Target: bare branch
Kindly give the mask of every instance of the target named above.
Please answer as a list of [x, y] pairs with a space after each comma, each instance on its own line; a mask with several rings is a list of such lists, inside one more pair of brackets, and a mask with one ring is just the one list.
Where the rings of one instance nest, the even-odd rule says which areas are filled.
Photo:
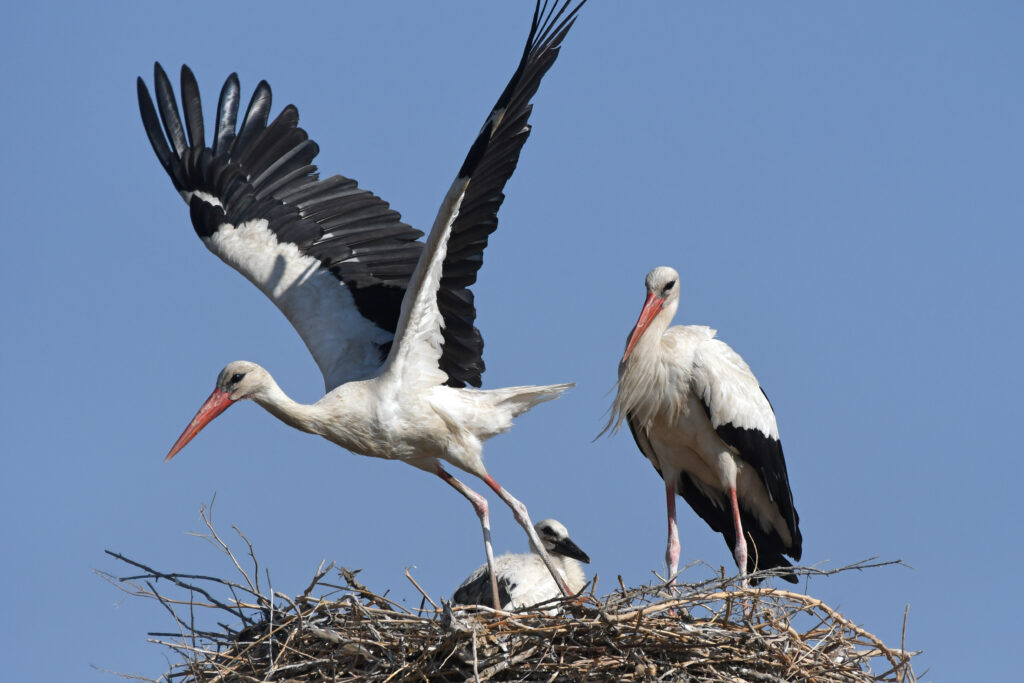
[[[621, 579], [612, 594], [597, 598], [593, 584], [572, 598], [560, 598], [524, 611], [506, 612], [475, 606], [437, 606], [407, 571], [406, 576], [424, 598], [416, 614], [357, 581], [358, 571], [321, 562], [307, 588], [295, 598], [269, 587], [266, 596], [258, 594], [260, 566], [251, 543], [235, 528], [247, 546], [253, 569], [249, 575], [215, 530], [204, 508], [209, 533], [201, 536], [228, 556], [231, 568], [247, 577], [241, 584], [209, 576], [161, 572], [112, 551], [107, 554], [146, 573], [119, 579], [105, 572], [97, 573], [129, 594], [156, 600], [170, 614], [179, 632], [149, 634], [180, 659], [161, 679], [170, 683], [207, 683], [215, 681], [358, 681], [384, 682], [412, 680], [654, 680], [683, 679], [700, 682], [747, 680], [771, 683], [794, 680], [853, 683], [872, 681], [916, 683], [910, 660], [917, 654], [906, 650], [906, 610], [899, 648], [889, 648], [880, 638], [821, 601], [801, 593], [767, 587], [743, 589], [722, 571], [701, 582], [628, 587]], [[785, 570], [805, 577], [826, 577], [843, 572], [873, 570], [904, 563], [873, 558], [839, 567], [796, 567]], [[202, 624], [211, 610], [225, 611], [242, 622], [242, 628], [218, 623], [219, 630]], [[157, 592], [162, 578], [182, 594]], [[324, 582], [325, 575], [336, 568], [341, 584]], [[177, 606], [188, 606], [188, 620], [178, 614]], [[238, 594], [253, 596], [249, 602], [238, 601]], [[757, 578], [769, 578], [774, 572], [760, 572]]]

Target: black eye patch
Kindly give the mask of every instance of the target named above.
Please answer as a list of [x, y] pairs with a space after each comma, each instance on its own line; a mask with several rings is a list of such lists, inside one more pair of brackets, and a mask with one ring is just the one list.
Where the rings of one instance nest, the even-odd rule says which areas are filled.
[[663, 291], [666, 293], [670, 291], [675, 285], [677, 281], [671, 281], [664, 287]]
[[232, 376], [230, 381], [232, 384], [236, 384], [240, 382], [245, 377], [244, 373], [237, 373]]

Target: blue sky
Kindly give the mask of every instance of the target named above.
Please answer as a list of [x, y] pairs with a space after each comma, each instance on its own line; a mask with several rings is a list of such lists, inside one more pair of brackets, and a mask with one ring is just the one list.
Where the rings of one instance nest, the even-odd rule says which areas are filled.
[[[1023, 5], [1019, 3], [628, 3], [595, 1], [585, 9], [535, 100], [534, 124], [475, 288], [488, 368], [484, 386], [576, 381], [574, 391], [531, 412], [484, 450], [490, 471], [539, 518], [557, 516], [593, 559], [600, 590], [647, 581], [664, 560], [663, 485], [626, 434], [599, 439], [622, 346], [644, 300], [643, 275], [655, 265], [673, 265], [682, 275], [679, 323], [709, 324], [750, 363], [775, 405], [804, 538], [804, 563], [832, 567], [878, 555], [914, 566], [848, 574], [800, 586], [891, 643], [898, 643], [905, 604], [910, 606], [906, 642], [935, 680], [999, 680], [1016, 637], [1020, 607], [1019, 447], [1024, 227]], [[159, 605], [123, 597], [92, 571], [128, 572], [102, 553], [108, 547], [163, 570], [229, 575], [224, 558], [185, 532], [201, 530], [198, 508], [216, 494], [215, 520], [226, 535], [235, 524], [249, 536], [278, 591], [299, 593], [323, 558], [357, 569], [371, 587], [419, 604], [403, 574], [407, 566], [436, 600], [482, 561], [477, 521], [468, 504], [441, 482], [409, 467], [350, 455], [327, 442], [289, 429], [252, 404], [233, 408], [168, 465], [162, 458], [231, 359], [257, 360], [297, 399], [311, 403], [323, 390], [317, 368], [284, 318], [249, 284], [204, 249], [145, 138], [135, 103], [135, 76], [151, 79], [154, 59], [175, 74], [183, 61], [196, 72], [210, 115], [223, 78], [237, 70], [246, 97], [261, 78], [274, 87], [275, 111], [292, 102], [320, 148], [320, 170], [355, 177], [424, 229], [519, 56], [532, 11], [531, 3], [195, 3], [173, 8], [126, 3], [12, 5], [0, 29], [5, 149], [0, 175], [7, 267], [2, 270], [4, 475], [0, 480], [5, 608], [0, 641], [10, 680], [115, 680], [93, 666], [156, 677], [166, 670], [165, 652], [144, 634], [173, 626]], [[680, 503], [681, 560], [733, 567], [723, 540]], [[496, 551], [523, 551], [526, 538], [497, 499], [492, 504]]]

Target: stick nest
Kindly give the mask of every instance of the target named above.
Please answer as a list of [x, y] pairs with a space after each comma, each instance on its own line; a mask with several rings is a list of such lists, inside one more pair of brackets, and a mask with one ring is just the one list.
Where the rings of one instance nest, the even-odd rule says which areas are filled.
[[[158, 681], [211, 682], [304, 681], [564, 681], [603, 680], [636, 681], [917, 681], [910, 662], [915, 653], [890, 646], [820, 601], [799, 593], [769, 588], [741, 589], [732, 578], [691, 584], [624, 587], [602, 598], [590, 593], [545, 604], [544, 608], [558, 607], [562, 612], [552, 617], [538, 611], [496, 612], [490, 608], [438, 605], [424, 593], [420, 608], [411, 610], [369, 589], [357, 580], [357, 571], [321, 565], [306, 590], [296, 597], [264, 589], [259, 580], [259, 566], [247, 539], [248, 557], [238, 558], [214, 530], [205, 508], [202, 514], [210, 534], [202, 534], [230, 559], [240, 580], [160, 572], [112, 551], [107, 554], [144, 572], [129, 577], [101, 574], [127, 593], [158, 601], [173, 617], [177, 631], [149, 633], [150, 641], [168, 648], [178, 661]], [[798, 575], [820, 575], [892, 564], [864, 562], [830, 571], [796, 567]], [[162, 580], [171, 584], [161, 593], [156, 584]]]

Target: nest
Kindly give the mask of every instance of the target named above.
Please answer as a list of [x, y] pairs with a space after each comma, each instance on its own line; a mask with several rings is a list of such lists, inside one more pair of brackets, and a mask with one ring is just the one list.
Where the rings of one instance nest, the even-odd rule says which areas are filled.
[[[208, 539], [231, 559], [238, 580], [157, 571], [115, 552], [107, 553], [144, 573], [123, 577], [102, 575], [129, 594], [156, 600], [168, 610], [178, 630], [149, 633], [150, 641], [170, 649], [179, 661], [158, 680], [191, 682], [320, 681], [551, 681], [555, 680], [688, 681], [917, 681], [910, 662], [915, 653], [890, 646], [820, 601], [800, 593], [769, 588], [741, 589], [733, 579], [720, 578], [696, 584], [660, 585], [628, 588], [621, 584], [613, 594], [597, 598], [593, 583], [586, 593], [521, 612], [499, 612], [490, 608], [438, 605], [405, 573], [424, 597], [419, 609], [411, 610], [360, 584], [356, 571], [321, 565], [306, 589], [297, 597], [264, 590], [259, 581], [259, 566], [249, 541], [247, 558], [239, 559], [217, 533], [204, 510]], [[799, 575], [820, 575], [892, 564], [864, 562], [834, 570], [795, 568]], [[156, 586], [161, 579], [177, 587], [161, 593]], [[562, 611], [554, 617], [539, 612], [554, 605]], [[212, 630], [199, 622], [217, 623]]]

